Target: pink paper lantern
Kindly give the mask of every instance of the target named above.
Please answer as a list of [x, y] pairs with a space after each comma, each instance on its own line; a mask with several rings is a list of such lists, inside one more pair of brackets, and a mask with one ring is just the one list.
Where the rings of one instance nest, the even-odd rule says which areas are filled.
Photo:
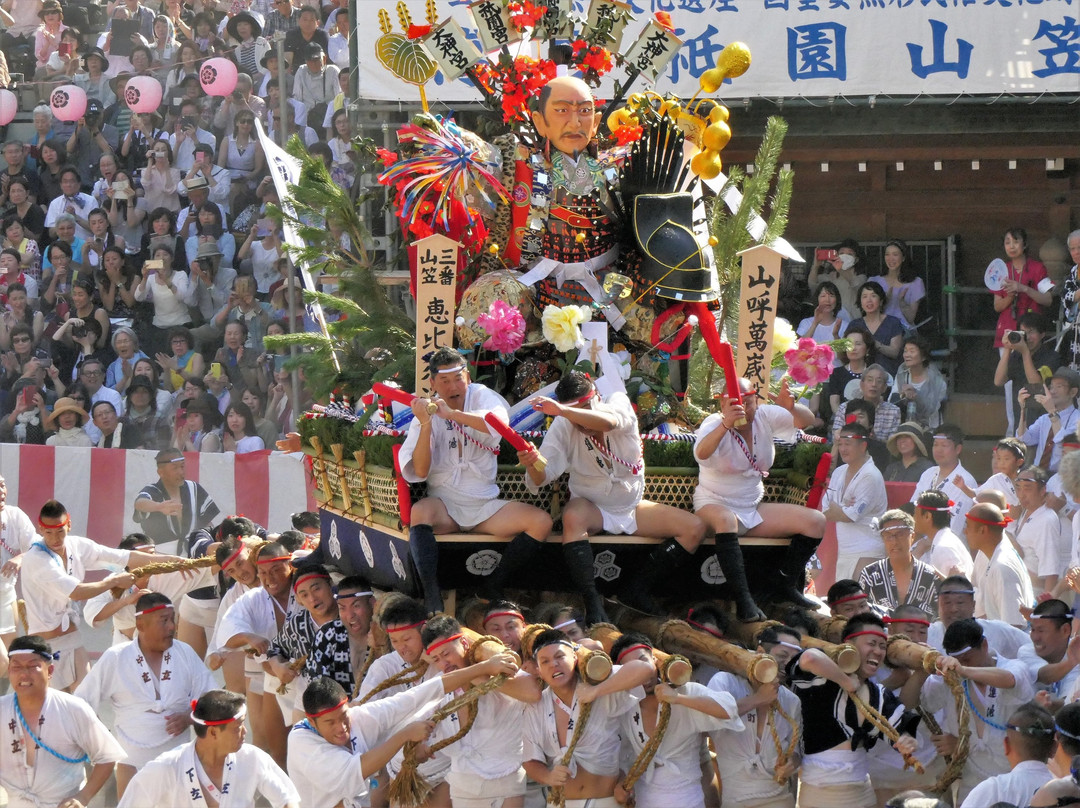
[[124, 95], [125, 104], [135, 113], [149, 113], [157, 111], [161, 103], [163, 92], [161, 84], [151, 76], [133, 76], [127, 83]]
[[58, 87], [51, 92], [49, 104], [54, 116], [59, 120], [65, 122], [74, 122], [83, 117], [87, 104], [87, 96], [84, 90], [76, 85], [69, 84]]
[[236, 87], [238, 74], [236, 65], [230, 60], [222, 57], [215, 57], [204, 62], [199, 73], [200, 82], [203, 89], [208, 95], [222, 97], [229, 95]]
[[0, 126], [7, 126], [15, 117], [18, 110], [18, 99], [14, 92], [6, 89], [0, 89]]

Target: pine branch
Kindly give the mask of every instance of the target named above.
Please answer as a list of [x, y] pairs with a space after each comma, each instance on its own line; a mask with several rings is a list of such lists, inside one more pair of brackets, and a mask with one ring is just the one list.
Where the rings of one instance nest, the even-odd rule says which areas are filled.
[[303, 289], [304, 300], [309, 303], [317, 303], [328, 309], [336, 310], [351, 317], [357, 317], [368, 318], [368, 314], [365, 310], [353, 301], [340, 296], [313, 290]]

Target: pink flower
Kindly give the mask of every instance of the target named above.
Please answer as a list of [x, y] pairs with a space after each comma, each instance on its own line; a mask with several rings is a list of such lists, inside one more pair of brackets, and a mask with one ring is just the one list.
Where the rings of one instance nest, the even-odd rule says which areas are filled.
[[505, 354], [512, 354], [520, 348], [524, 340], [526, 323], [519, 310], [499, 298], [491, 303], [488, 313], [477, 315], [477, 323], [489, 336], [483, 344], [484, 348], [498, 351]]
[[831, 347], [824, 344], [818, 344], [811, 338], [802, 338], [797, 342], [795, 347], [785, 353], [784, 357], [788, 365], [788, 373], [794, 381], [801, 384], [812, 386], [822, 383], [828, 379], [832, 372], [835, 355]]

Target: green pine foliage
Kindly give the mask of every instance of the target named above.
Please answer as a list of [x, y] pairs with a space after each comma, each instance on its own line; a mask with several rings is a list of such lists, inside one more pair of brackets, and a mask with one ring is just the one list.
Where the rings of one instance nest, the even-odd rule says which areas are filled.
[[[306, 263], [313, 278], [323, 274], [337, 278], [339, 291], [335, 294], [304, 291], [305, 301], [320, 303], [329, 314], [340, 313], [341, 318], [328, 323], [328, 335], [308, 332], [266, 338], [267, 347], [275, 352], [296, 345], [301, 351], [286, 367], [301, 366], [305, 373], [305, 384], [317, 400], [323, 400], [335, 389], [354, 398], [367, 392], [373, 382], [393, 378], [407, 389], [413, 389], [415, 323], [389, 299], [374, 270], [378, 269], [365, 248], [371, 237], [361, 218], [357, 201], [344, 189], [333, 182], [322, 160], [309, 154], [295, 135], [287, 145], [288, 152], [302, 162], [301, 182], [291, 188], [295, 214], [293, 218], [305, 247], [288, 251], [294, 263]], [[373, 144], [359, 139], [352, 144], [363, 162], [374, 157]], [[272, 209], [270, 215], [281, 222], [287, 215], [282, 209]], [[368, 166], [358, 165], [357, 176]]]
[[[726, 183], [718, 196], [712, 200], [709, 218], [709, 233], [717, 240], [713, 249], [720, 288], [721, 309], [716, 319], [723, 333], [732, 339], [738, 332], [739, 297], [741, 288], [741, 260], [738, 253], [760, 243], [767, 244], [782, 236], [787, 224], [793, 185], [793, 172], [786, 169], [777, 170], [788, 125], [782, 118], [773, 116], [768, 119], [764, 136], [754, 161], [755, 171], [749, 175], [738, 166], [730, 167]], [[723, 371], [717, 367], [702, 340], [698, 337], [694, 342], [688, 373], [688, 388], [684, 412], [689, 423], [698, 423], [706, 412], [716, 409], [714, 397], [723, 383]], [[746, 229], [754, 213], [765, 219], [766, 228], [760, 240], [756, 240]], [[733, 214], [722, 199], [730, 189], [737, 189], [743, 195], [740, 205]]]

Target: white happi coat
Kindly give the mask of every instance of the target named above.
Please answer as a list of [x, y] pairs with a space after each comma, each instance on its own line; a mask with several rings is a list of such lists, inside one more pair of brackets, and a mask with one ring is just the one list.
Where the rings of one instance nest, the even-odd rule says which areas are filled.
[[[452, 519], [463, 529], [474, 527], [494, 515], [506, 502], [499, 499], [499, 489], [495, 482], [499, 447], [501, 439], [499, 435], [460, 426], [438, 416], [432, 416], [430, 436], [431, 446], [431, 462], [427, 477], [418, 476], [411, 460], [422, 429], [418, 419], [413, 419], [399, 456], [402, 477], [410, 483], [427, 482], [429, 495], [442, 501]], [[491, 412], [507, 422], [509, 406], [501, 396], [483, 385], [474, 383], [468, 386], [462, 410], [472, 415], [482, 415]]]
[[[692, 682], [678, 688], [680, 693], [692, 697], [707, 697], [717, 702], [731, 717], [724, 720], [687, 707], [672, 705], [667, 729], [651, 763], [635, 786], [636, 805], [640, 808], [667, 808], [674, 805], [683, 808], [704, 808], [704, 799], [700, 783], [701, 748], [705, 734], [725, 730], [739, 732], [745, 727], [737, 712], [736, 698], [729, 693]], [[624, 767], [630, 767], [650, 740], [644, 730], [640, 700], [630, 712], [623, 715], [620, 722], [623, 740]]]
[[[768, 726], [758, 727], [756, 709], [741, 715], [741, 727], [723, 727], [710, 733], [716, 752], [716, 761], [724, 786], [725, 797], [737, 805], [742, 801], [759, 801], [781, 797], [790, 790], [788, 786], [778, 784], [773, 777], [778, 761], [778, 753]], [[720, 671], [709, 681], [709, 689], [729, 694], [735, 701], [752, 695], [752, 688], [744, 678]], [[778, 694], [779, 707], [797, 724], [801, 738], [802, 713], [800, 699], [786, 687], [780, 687]], [[794, 732], [793, 726], [777, 714], [774, 723], [782, 748], [787, 750]], [[795, 756], [800, 753], [796, 744]]]
[[[21, 510], [8, 503], [0, 513], [0, 568], [10, 559], [27, 552], [36, 537], [36, 531], [30, 518]], [[15, 574], [9, 577], [0, 575], [0, 633], [11, 633], [16, 631], [16, 617], [14, 608], [16, 603]]]
[[187, 732], [172, 737], [166, 730], [166, 715], [190, 712], [190, 702], [217, 686], [210, 671], [190, 646], [178, 640], [162, 655], [160, 682], [144, 660], [144, 656], [137, 640], [107, 649], [74, 693], [99, 712], [106, 702], [115, 710], [114, 728], [118, 739], [126, 748], [149, 749], [174, 741], [177, 746], [189, 736]]
[[[133, 777], [117, 808], [205, 808], [207, 802], [202, 792], [210, 781], [202, 776], [193, 741], [154, 759]], [[226, 757], [222, 788], [214, 795], [220, 808], [250, 808], [256, 804], [256, 794], [262, 795], [273, 808], [281, 808], [288, 804], [300, 804], [300, 799], [295, 786], [267, 753], [249, 744], [243, 744], [237, 752]]]
[[[86, 770], [83, 763], [70, 763], [59, 759], [42, 748], [36, 749], [34, 766], [27, 766], [24, 730], [15, 712], [13, 693], [0, 697], [0, 784], [8, 793], [8, 808], [52, 808], [80, 791], [86, 783]], [[91, 765], [124, 761], [125, 753], [89, 705], [80, 698], [49, 688], [42, 709], [40, 723], [32, 728], [35, 735], [54, 751], [66, 757], [76, 759], [86, 754]]]
[[306, 719], [293, 726], [288, 737], [288, 772], [301, 796], [303, 808], [331, 808], [343, 801], [346, 808], [358, 808], [365, 803], [368, 792], [368, 777], [374, 773], [361, 770], [361, 756], [384, 741], [421, 710], [430, 709], [444, 694], [441, 676], [390, 698], [375, 700], [356, 707], [350, 707], [347, 712], [351, 730], [349, 748], [331, 744], [324, 740]]
[[[226, 611], [223, 605], [215, 631], [208, 651], [228, 653], [235, 649], [226, 648], [226, 643], [236, 635], [250, 633], [264, 638], [272, 642], [279, 632], [275, 615], [281, 610], [277, 602], [263, 587], [255, 587], [240, 595]], [[266, 661], [266, 655], [248, 656], [252, 665], [257, 667], [261, 675], [261, 663]], [[290, 594], [289, 604], [285, 616], [291, 613], [295, 607], [294, 595]], [[245, 673], [249, 669], [246, 664]]]
[[[593, 411], [616, 416], [617, 425], [601, 437], [602, 449], [566, 418], [555, 418], [539, 449], [548, 462], [544, 474], [544, 484], [557, 480], [564, 472], [569, 471], [568, 487], [572, 495], [590, 501], [602, 512], [605, 532], [616, 534], [633, 534], [636, 530], [636, 509], [644, 494], [643, 450], [636, 415], [628, 398], [624, 393], [615, 393], [606, 401], [601, 402], [598, 397], [593, 399]], [[539, 488], [527, 473], [524, 480], [529, 491], [536, 492]], [[623, 463], [637, 468], [637, 472]]]
[[66, 562], [46, 547], [43, 541], [37, 541], [26, 554], [20, 573], [22, 581], [34, 583], [23, 588], [26, 603], [28, 630], [29, 634], [40, 634], [79, 623], [81, 619], [76, 604], [69, 599], [70, 593], [84, 581], [88, 570], [108, 569], [110, 564], [121, 570], [128, 564], [130, 552], [106, 547], [84, 537], [69, 535], [65, 538]]

